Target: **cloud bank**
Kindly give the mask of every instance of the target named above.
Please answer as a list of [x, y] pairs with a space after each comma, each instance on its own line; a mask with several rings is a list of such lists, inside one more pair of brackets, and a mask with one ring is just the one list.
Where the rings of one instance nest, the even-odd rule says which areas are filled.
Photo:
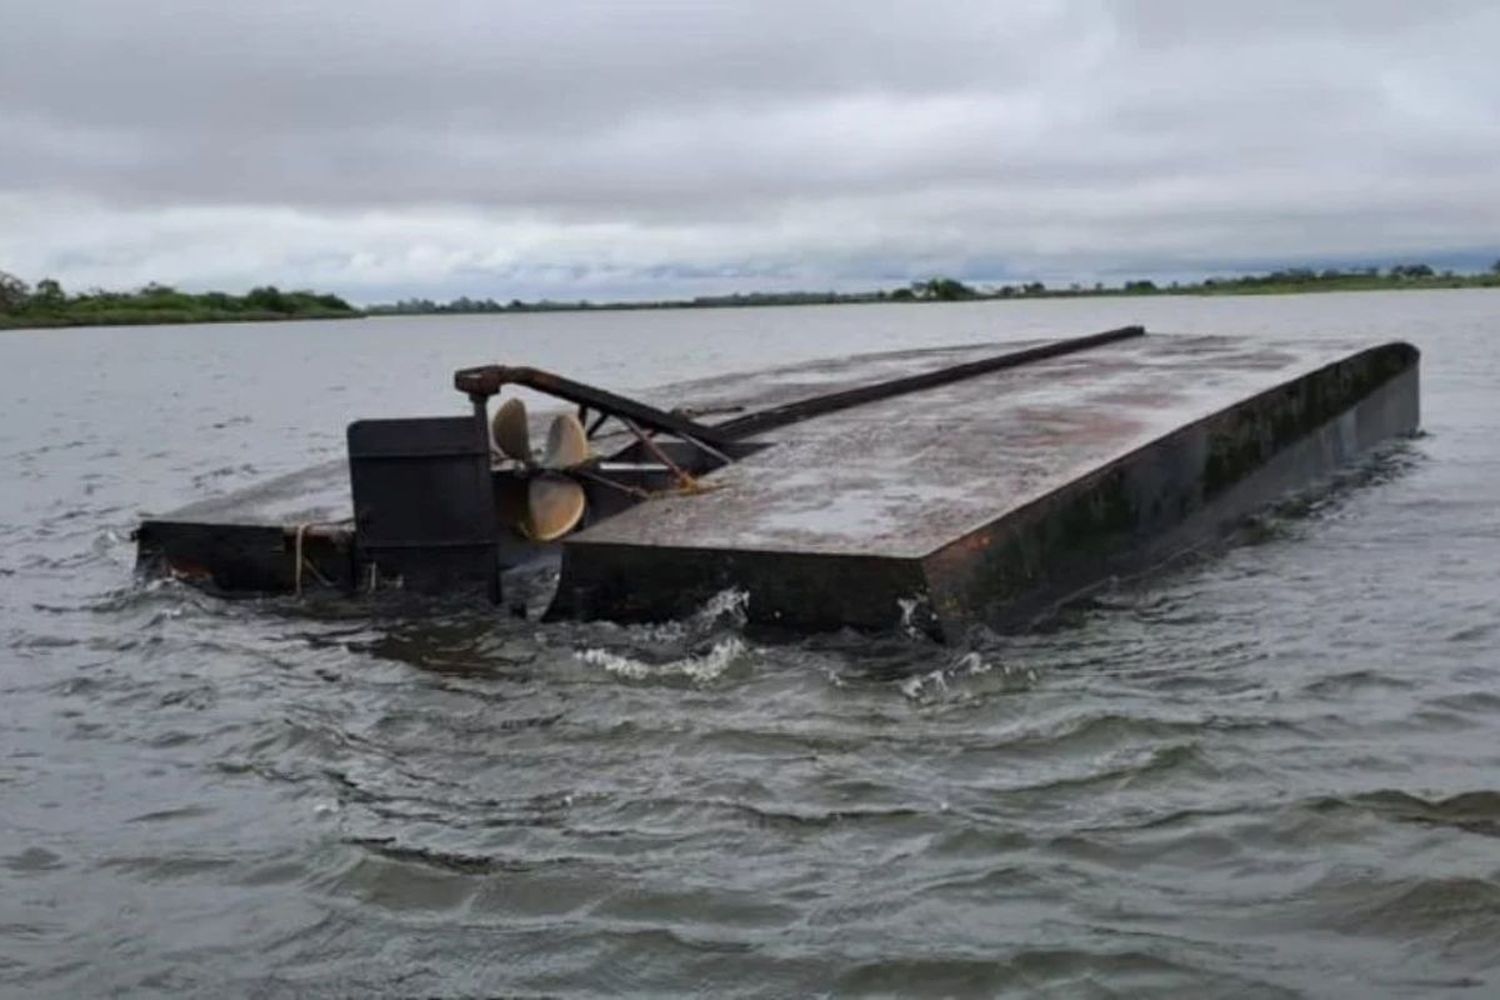
[[647, 297], [770, 288], [862, 287], [942, 272], [976, 280], [1192, 275], [1290, 263], [1429, 258], [1488, 262], [1500, 248], [1500, 8], [1485, 0], [1274, 2], [1234, 6], [1177, 0], [962, 2], [499, 2], [467, 0], [212, 3], [201, 0], [55, 0], [8, 9], [0, 36], [0, 268], [71, 285], [318, 286], [365, 301], [407, 294], [580, 297]]

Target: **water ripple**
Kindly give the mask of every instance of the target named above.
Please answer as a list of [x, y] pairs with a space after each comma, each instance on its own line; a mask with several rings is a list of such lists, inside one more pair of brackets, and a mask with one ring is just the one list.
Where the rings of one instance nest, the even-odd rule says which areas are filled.
[[[724, 593], [684, 620], [649, 627], [500, 620], [489, 610], [386, 594], [352, 600], [216, 599], [174, 583], [132, 580], [129, 530], [138, 510], [161, 511], [338, 453], [342, 425], [369, 408], [436, 413], [453, 401], [413, 387], [409, 372], [471, 363], [478, 327], [373, 325], [362, 331], [132, 331], [156, 346], [151, 364], [122, 356], [107, 379], [73, 371], [80, 412], [131, 415], [106, 425], [42, 406], [33, 391], [96, 333], [6, 339], [0, 398], [34, 400], [11, 412], [3, 448], [14, 470], [0, 522], [0, 722], [0, 992], [18, 995], [756, 995], [1348, 996], [1493, 995], [1499, 982], [1500, 666], [1493, 658], [1500, 570], [1494, 297], [1418, 295], [1242, 303], [1141, 300], [1164, 324], [1247, 331], [1294, 326], [1417, 338], [1424, 350], [1427, 435], [1260, 515], [1228, 543], [1065, 609], [1027, 636], [975, 631], [953, 647], [908, 634], [785, 636], [746, 625], [742, 595]], [[742, 310], [667, 342], [648, 324], [616, 350], [618, 324], [676, 321], [628, 316], [526, 319], [515, 335], [538, 351], [564, 323], [609, 323], [577, 374], [623, 385], [707, 342], [725, 364], [758, 365], [764, 331], [732, 335], [780, 314]], [[992, 314], [932, 309], [886, 333], [910, 344], [990, 337]], [[856, 323], [869, 347], [868, 312], [804, 310], [798, 324]], [[170, 379], [175, 395], [158, 392], [171, 367], [240, 373], [234, 381]], [[264, 368], [276, 351], [309, 363]]]

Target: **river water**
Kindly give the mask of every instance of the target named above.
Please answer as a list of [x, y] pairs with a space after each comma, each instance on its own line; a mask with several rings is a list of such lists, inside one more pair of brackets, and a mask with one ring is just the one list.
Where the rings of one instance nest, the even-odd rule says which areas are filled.
[[[1500, 292], [1455, 291], [1255, 298], [1183, 298], [371, 320], [361, 322], [0, 333], [0, 995], [603, 995], [1500, 996]], [[344, 422], [357, 417], [464, 412], [448, 381], [452, 368], [495, 360], [539, 364], [622, 389], [853, 351], [1083, 333], [1132, 322], [1165, 331], [1407, 338], [1423, 349], [1424, 435], [1257, 519], [1221, 551], [1104, 594], [1030, 636], [978, 636], [956, 648], [902, 635], [771, 641], [744, 629], [732, 594], [687, 620], [651, 629], [500, 622], [484, 609], [371, 602], [213, 599], [177, 585], [134, 581], [128, 534], [136, 518], [340, 455]]]

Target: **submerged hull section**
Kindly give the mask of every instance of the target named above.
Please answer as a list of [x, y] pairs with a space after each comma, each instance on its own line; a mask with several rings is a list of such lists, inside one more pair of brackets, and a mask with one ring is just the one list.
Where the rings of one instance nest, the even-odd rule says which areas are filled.
[[1200, 337], [1151, 336], [968, 380], [780, 429], [757, 454], [708, 477], [717, 489], [707, 495], [646, 503], [568, 539], [553, 616], [634, 620], [675, 618], [728, 586], [746, 591], [750, 618], [796, 629], [887, 628], [905, 622], [948, 637], [974, 625], [1020, 627], [1060, 602], [1113, 577], [1142, 570], [1212, 537], [1276, 496], [1309, 483], [1388, 438], [1414, 432], [1418, 425], [1418, 353], [1406, 343], [1359, 349]]

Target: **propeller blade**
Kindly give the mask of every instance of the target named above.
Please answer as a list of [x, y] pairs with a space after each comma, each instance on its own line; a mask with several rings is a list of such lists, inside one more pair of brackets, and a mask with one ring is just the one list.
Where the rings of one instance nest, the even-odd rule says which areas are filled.
[[543, 474], [531, 479], [528, 485], [526, 518], [522, 525], [525, 534], [534, 540], [544, 542], [552, 541], [565, 535], [578, 525], [585, 513], [586, 495], [582, 486], [566, 476], [554, 474]]
[[525, 403], [519, 398], [512, 397], [506, 400], [498, 407], [492, 422], [492, 433], [496, 444], [504, 455], [518, 462], [528, 463], [532, 460]]
[[549, 427], [547, 444], [542, 464], [547, 469], [566, 469], [580, 464], [588, 459], [590, 454], [586, 431], [577, 416], [572, 413], [558, 414]]

